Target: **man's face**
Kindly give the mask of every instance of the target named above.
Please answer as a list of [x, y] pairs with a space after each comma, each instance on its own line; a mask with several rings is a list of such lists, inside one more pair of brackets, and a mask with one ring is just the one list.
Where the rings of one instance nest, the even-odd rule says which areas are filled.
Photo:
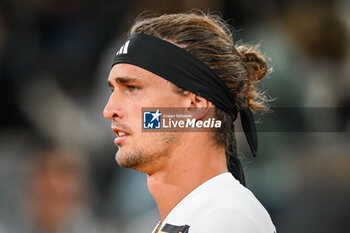
[[117, 137], [114, 142], [119, 148], [116, 157], [118, 164], [124, 167], [130, 167], [145, 172], [155, 167], [160, 165], [169, 154], [172, 148], [178, 144], [178, 134], [171, 132], [142, 132], [142, 107], [186, 107], [189, 99], [174, 92], [173, 84], [166, 80], [142, 68], [133, 65], [120, 63], [114, 66], [111, 71], [108, 80], [109, 85], [112, 89], [112, 93], [104, 110], [104, 117], [112, 120], [112, 130], [116, 133]]

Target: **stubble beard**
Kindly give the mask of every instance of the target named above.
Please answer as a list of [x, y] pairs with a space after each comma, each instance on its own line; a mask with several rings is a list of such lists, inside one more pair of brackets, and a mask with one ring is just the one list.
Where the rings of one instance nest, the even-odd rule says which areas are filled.
[[131, 168], [143, 172], [147, 173], [154, 170], [161, 159], [168, 157], [170, 148], [177, 140], [177, 137], [174, 135], [165, 135], [160, 139], [161, 143], [157, 145], [149, 145], [151, 146], [161, 148], [152, 152], [147, 152], [139, 148], [133, 148], [130, 152], [126, 152], [118, 151], [116, 155], [116, 160], [118, 164], [122, 167], [127, 168]]

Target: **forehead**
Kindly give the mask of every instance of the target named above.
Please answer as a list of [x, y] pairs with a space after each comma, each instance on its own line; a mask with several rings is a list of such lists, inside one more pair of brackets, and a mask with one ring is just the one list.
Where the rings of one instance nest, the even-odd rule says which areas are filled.
[[120, 78], [131, 78], [137, 81], [147, 82], [162, 83], [168, 83], [168, 81], [157, 75], [147, 70], [137, 66], [130, 64], [123, 63], [119, 63], [119, 64], [114, 65], [111, 70], [108, 79], [109, 82], [115, 82], [115, 79]]

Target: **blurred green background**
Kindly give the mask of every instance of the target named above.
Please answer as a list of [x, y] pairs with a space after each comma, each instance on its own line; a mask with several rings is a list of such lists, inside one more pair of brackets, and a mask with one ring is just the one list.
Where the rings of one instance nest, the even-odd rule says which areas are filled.
[[[169, 13], [182, 12], [195, 8], [220, 14], [234, 29], [234, 38], [237, 43], [260, 43], [262, 52], [270, 58], [269, 64], [274, 70], [259, 84], [274, 100], [271, 106], [290, 108], [291, 116], [280, 117], [273, 121], [274, 130], [265, 130], [259, 133], [259, 158], [252, 159], [241, 132], [237, 132], [239, 151], [246, 156], [244, 163], [247, 178], [247, 185], [268, 210], [278, 231], [282, 233], [324, 233], [350, 232], [350, 225], [347, 219], [350, 215], [350, 140], [349, 126], [350, 86], [349, 32], [350, 28], [350, 0], [319, 0], [303, 1], [281, 0], [129, 0], [1, 0], [0, 9], [0, 233], [107, 233], [111, 232], [120, 233], [151, 232], [159, 217], [156, 206], [146, 187], [146, 175], [131, 170], [118, 167], [114, 157], [116, 150], [109, 121], [103, 118], [102, 111], [110, 93], [106, 81], [114, 53], [124, 42], [128, 28], [141, 12]], [[348, 109], [342, 116], [319, 114], [315, 109]], [[345, 125], [345, 129], [316, 130], [321, 126], [328, 123]], [[309, 118], [301, 112], [296, 113], [291, 110], [297, 108], [310, 110], [315, 117]], [[305, 130], [293, 130], [293, 124], [299, 129]], [[289, 130], [277, 130], [286, 126]]]

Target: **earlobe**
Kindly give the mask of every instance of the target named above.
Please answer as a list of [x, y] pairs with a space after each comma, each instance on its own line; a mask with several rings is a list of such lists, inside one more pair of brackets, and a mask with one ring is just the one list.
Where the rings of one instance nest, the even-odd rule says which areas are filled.
[[195, 114], [193, 116], [196, 120], [200, 120], [206, 118], [206, 115], [207, 117], [209, 111], [209, 107], [205, 107], [201, 108], [196, 108], [195, 110]]

